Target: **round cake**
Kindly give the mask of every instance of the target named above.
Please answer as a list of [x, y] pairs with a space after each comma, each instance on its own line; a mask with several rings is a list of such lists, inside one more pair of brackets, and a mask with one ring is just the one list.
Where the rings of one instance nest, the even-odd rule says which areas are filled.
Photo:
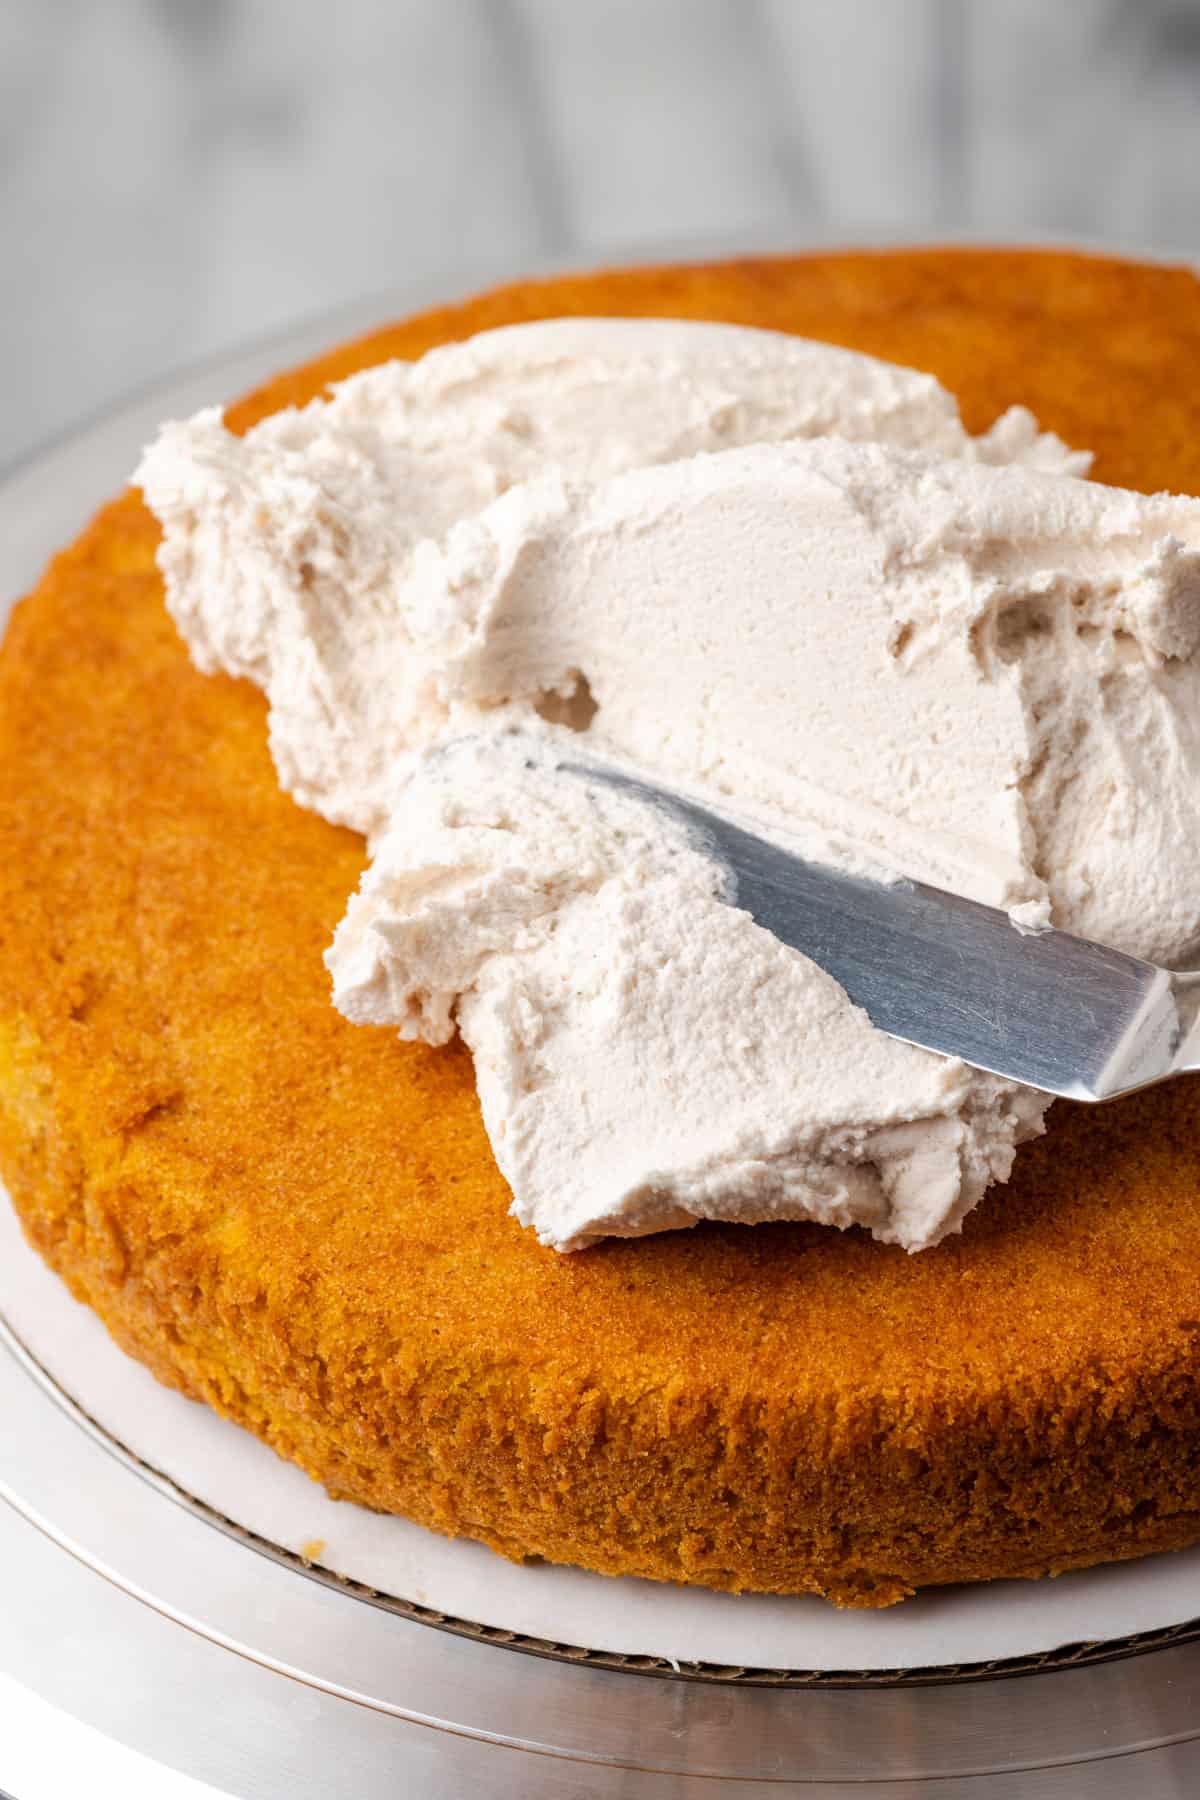
[[[322, 956], [365, 861], [362, 840], [301, 810], [281, 792], [267, 748], [264, 698], [250, 686], [195, 671], [164, 607], [155, 523], [134, 490], [108, 505], [15, 612], [0, 655], [0, 1167], [31, 1243], [128, 1350], [164, 1381], [244, 1425], [339, 1496], [520, 1557], [729, 1589], [820, 1593], [842, 1605], [885, 1606], [928, 1584], [1046, 1574], [1200, 1539], [1200, 1081], [1186, 1080], [1098, 1109], [1062, 1104], [957, 1236], [913, 1257], [862, 1234], [809, 1225], [705, 1226], [558, 1255], [517, 1224], [483, 1129], [469, 1054], [350, 1024], [332, 1008]], [[931, 371], [957, 396], [972, 431], [1020, 401], [1070, 444], [1093, 449], [1099, 481], [1200, 495], [1200, 286], [1191, 270], [1034, 251], [902, 250], [619, 271], [515, 285], [378, 332], [270, 383], [231, 413], [240, 428], [361, 368], [507, 323], [568, 314], [700, 318], [786, 330]]]

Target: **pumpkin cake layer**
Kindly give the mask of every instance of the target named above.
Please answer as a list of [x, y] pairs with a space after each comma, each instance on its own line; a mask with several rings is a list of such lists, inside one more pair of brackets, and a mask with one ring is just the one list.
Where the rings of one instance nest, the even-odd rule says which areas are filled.
[[[153, 520], [132, 490], [105, 508], [17, 610], [0, 654], [0, 1165], [31, 1243], [157, 1377], [246, 1426], [341, 1497], [487, 1542], [502, 1553], [722, 1588], [818, 1592], [841, 1604], [884, 1606], [926, 1584], [1053, 1572], [1200, 1539], [1200, 1081], [1186, 1080], [1099, 1110], [1058, 1104], [1045, 1138], [1020, 1150], [1011, 1183], [990, 1193], [959, 1236], [917, 1256], [818, 1226], [705, 1227], [557, 1255], [516, 1224], [482, 1127], [469, 1056], [349, 1024], [332, 1008], [322, 954], [365, 862], [362, 840], [301, 811], [278, 789], [257, 690], [195, 672], [163, 606]], [[1191, 271], [1047, 252], [935, 250], [845, 254], [601, 274], [517, 285], [382, 331], [272, 382], [233, 411], [239, 428], [370, 364], [511, 322], [561, 314], [691, 316], [794, 331], [934, 372], [959, 398], [971, 431], [1020, 401], [1069, 443], [1094, 449], [1100, 481], [1200, 494], [1200, 287]]]

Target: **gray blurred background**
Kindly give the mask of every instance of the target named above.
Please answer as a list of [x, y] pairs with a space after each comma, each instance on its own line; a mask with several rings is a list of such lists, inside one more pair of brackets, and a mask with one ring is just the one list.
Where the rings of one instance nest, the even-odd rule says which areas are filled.
[[1065, 236], [1182, 253], [1200, 252], [1200, 0], [0, 0], [0, 465], [126, 391], [187, 361], [373, 291], [462, 287], [554, 262], [646, 253], [950, 235]]

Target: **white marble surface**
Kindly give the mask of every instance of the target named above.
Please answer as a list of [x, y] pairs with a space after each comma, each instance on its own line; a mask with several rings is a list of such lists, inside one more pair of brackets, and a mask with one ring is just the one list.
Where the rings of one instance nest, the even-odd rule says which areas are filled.
[[546, 0], [0, 0], [0, 464], [133, 386], [182, 363], [321, 308], [444, 271], [448, 287], [566, 257], [584, 259], [680, 241], [713, 246], [953, 233], [1066, 234], [1186, 252], [1200, 249], [1200, 0]]

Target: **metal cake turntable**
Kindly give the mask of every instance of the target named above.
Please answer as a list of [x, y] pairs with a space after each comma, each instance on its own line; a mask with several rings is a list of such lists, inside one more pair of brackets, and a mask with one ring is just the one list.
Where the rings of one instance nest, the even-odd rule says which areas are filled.
[[[249, 1800], [334, 1796], [663, 1796], [760, 1794], [771, 1788], [821, 1795], [933, 1793], [961, 1797], [1176, 1796], [1200, 1788], [1200, 1620], [1015, 1657], [888, 1669], [780, 1669], [594, 1651], [472, 1623], [315, 1569], [285, 1547], [224, 1517], [118, 1440], [63, 1389], [10, 1323], [0, 1320], [0, 1553], [5, 1573], [0, 1669], [66, 1712], [159, 1761]], [[158, 420], [229, 394], [379, 320], [441, 296], [408, 290], [310, 325], [150, 392], [40, 455], [0, 485], [0, 598], [12, 599], [124, 475]]]

